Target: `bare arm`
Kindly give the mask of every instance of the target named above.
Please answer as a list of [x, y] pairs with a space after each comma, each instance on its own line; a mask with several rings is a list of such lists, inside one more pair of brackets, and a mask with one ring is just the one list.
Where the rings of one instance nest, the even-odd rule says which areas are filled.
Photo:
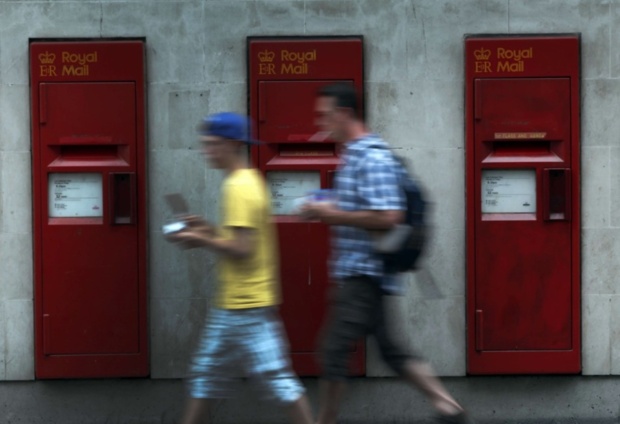
[[223, 255], [238, 259], [248, 258], [254, 251], [255, 249], [256, 238], [254, 229], [243, 227], [232, 227], [232, 238], [224, 238], [220, 236], [214, 227], [202, 218], [194, 216], [184, 218], [188, 228], [178, 232], [167, 236], [167, 239], [172, 242], [181, 244], [184, 248], [190, 248], [203, 247]]
[[403, 221], [404, 217], [404, 212], [400, 210], [375, 210], [345, 211], [337, 208], [331, 204], [310, 204], [303, 207], [300, 213], [303, 219], [312, 220], [319, 220], [329, 225], [337, 225], [350, 226], [372, 230], [386, 230]]
[[215, 237], [207, 238], [205, 240], [205, 247], [223, 255], [238, 259], [244, 259], [252, 255], [255, 249], [256, 241], [256, 230], [250, 228], [240, 227], [233, 227], [232, 230], [233, 237], [229, 239]]

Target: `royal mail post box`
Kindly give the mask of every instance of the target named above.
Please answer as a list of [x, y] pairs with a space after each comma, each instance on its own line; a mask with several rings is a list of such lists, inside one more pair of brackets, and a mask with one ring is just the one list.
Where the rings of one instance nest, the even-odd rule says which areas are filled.
[[468, 372], [474, 374], [559, 373], [578, 373], [580, 369], [580, 264], [579, 151], [580, 129], [579, 109], [580, 89], [580, 40], [578, 35], [544, 36], [469, 36], [465, 38], [466, 73], [467, 201], [467, 272]]
[[35, 41], [30, 44], [32, 120], [35, 311], [35, 353], [37, 378], [78, 378], [148, 376], [146, 278], [145, 137], [144, 45], [142, 41], [91, 41], [59, 42]]
[[[256, 137], [264, 143], [252, 150], [253, 161], [264, 174], [271, 190], [273, 210], [279, 236], [280, 266], [283, 300], [281, 312], [290, 343], [293, 365], [297, 374], [306, 376], [319, 375], [320, 371], [317, 364], [318, 339], [326, 308], [326, 294], [328, 286], [329, 228], [323, 224], [303, 222], [294, 215], [294, 201], [313, 190], [331, 187], [335, 171], [340, 161], [337, 145], [319, 132], [315, 124], [315, 98], [319, 88], [330, 83], [344, 81], [353, 83], [361, 95], [363, 91], [363, 43], [361, 37], [309, 38], [281, 38], [249, 37], [247, 46], [249, 111], [256, 128]], [[364, 345], [361, 341], [356, 348], [352, 364], [352, 375], [365, 374], [365, 356]]]

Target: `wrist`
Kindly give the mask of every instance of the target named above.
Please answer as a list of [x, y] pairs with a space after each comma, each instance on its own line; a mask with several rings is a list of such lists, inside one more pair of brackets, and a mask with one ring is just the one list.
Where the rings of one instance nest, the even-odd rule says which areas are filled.
[[328, 214], [324, 215], [321, 220], [324, 223], [330, 225], [343, 225], [344, 218], [345, 216], [345, 212], [341, 210], [337, 209], [332, 209], [334, 210], [330, 210]]

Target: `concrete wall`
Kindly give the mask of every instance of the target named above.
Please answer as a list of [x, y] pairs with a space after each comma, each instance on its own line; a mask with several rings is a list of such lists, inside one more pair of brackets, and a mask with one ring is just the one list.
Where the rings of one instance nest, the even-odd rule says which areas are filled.
[[[34, 378], [30, 120], [29, 115], [28, 40], [32, 38], [146, 37], [148, 66], [148, 143], [150, 234], [150, 309], [151, 373], [153, 378], [175, 378], [183, 376], [188, 353], [201, 324], [210, 290], [213, 260], [197, 252], [180, 252], [163, 241], [158, 229], [167, 216], [159, 196], [168, 191], [182, 191], [188, 196], [192, 209], [216, 216], [218, 175], [206, 169], [196, 149], [194, 127], [204, 113], [223, 110], [246, 111], [246, 76], [245, 39], [252, 35], [329, 35], [360, 34], [364, 36], [369, 125], [410, 158], [419, 177], [433, 190], [435, 238], [424, 262], [424, 272], [413, 276], [408, 296], [394, 301], [405, 317], [398, 325], [399, 335], [429, 357], [442, 375], [461, 376], [465, 375], [465, 243], [463, 81], [463, 35], [470, 33], [529, 33], [578, 32], [582, 33], [583, 99], [582, 193], [583, 229], [583, 372], [590, 375], [620, 373], [620, 283], [615, 271], [620, 264], [616, 251], [620, 248], [620, 150], [619, 146], [620, 122], [616, 115], [620, 99], [620, 55], [617, 43], [620, 24], [620, 0], [230, 0], [30, 1], [0, 1], [0, 266], [0, 380], [26, 380]], [[368, 365], [369, 376], [387, 375], [371, 350]]]

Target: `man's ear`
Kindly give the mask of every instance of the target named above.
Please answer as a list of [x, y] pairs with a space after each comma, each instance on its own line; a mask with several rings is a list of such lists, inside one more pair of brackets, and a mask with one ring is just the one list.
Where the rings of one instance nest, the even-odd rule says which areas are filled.
[[338, 108], [343, 114], [345, 116], [350, 119], [355, 119], [356, 117], [354, 109], [349, 107], [338, 107]]
[[245, 151], [244, 150], [247, 145], [243, 141], [235, 140], [235, 145], [236, 143], [235, 149], [239, 152]]

